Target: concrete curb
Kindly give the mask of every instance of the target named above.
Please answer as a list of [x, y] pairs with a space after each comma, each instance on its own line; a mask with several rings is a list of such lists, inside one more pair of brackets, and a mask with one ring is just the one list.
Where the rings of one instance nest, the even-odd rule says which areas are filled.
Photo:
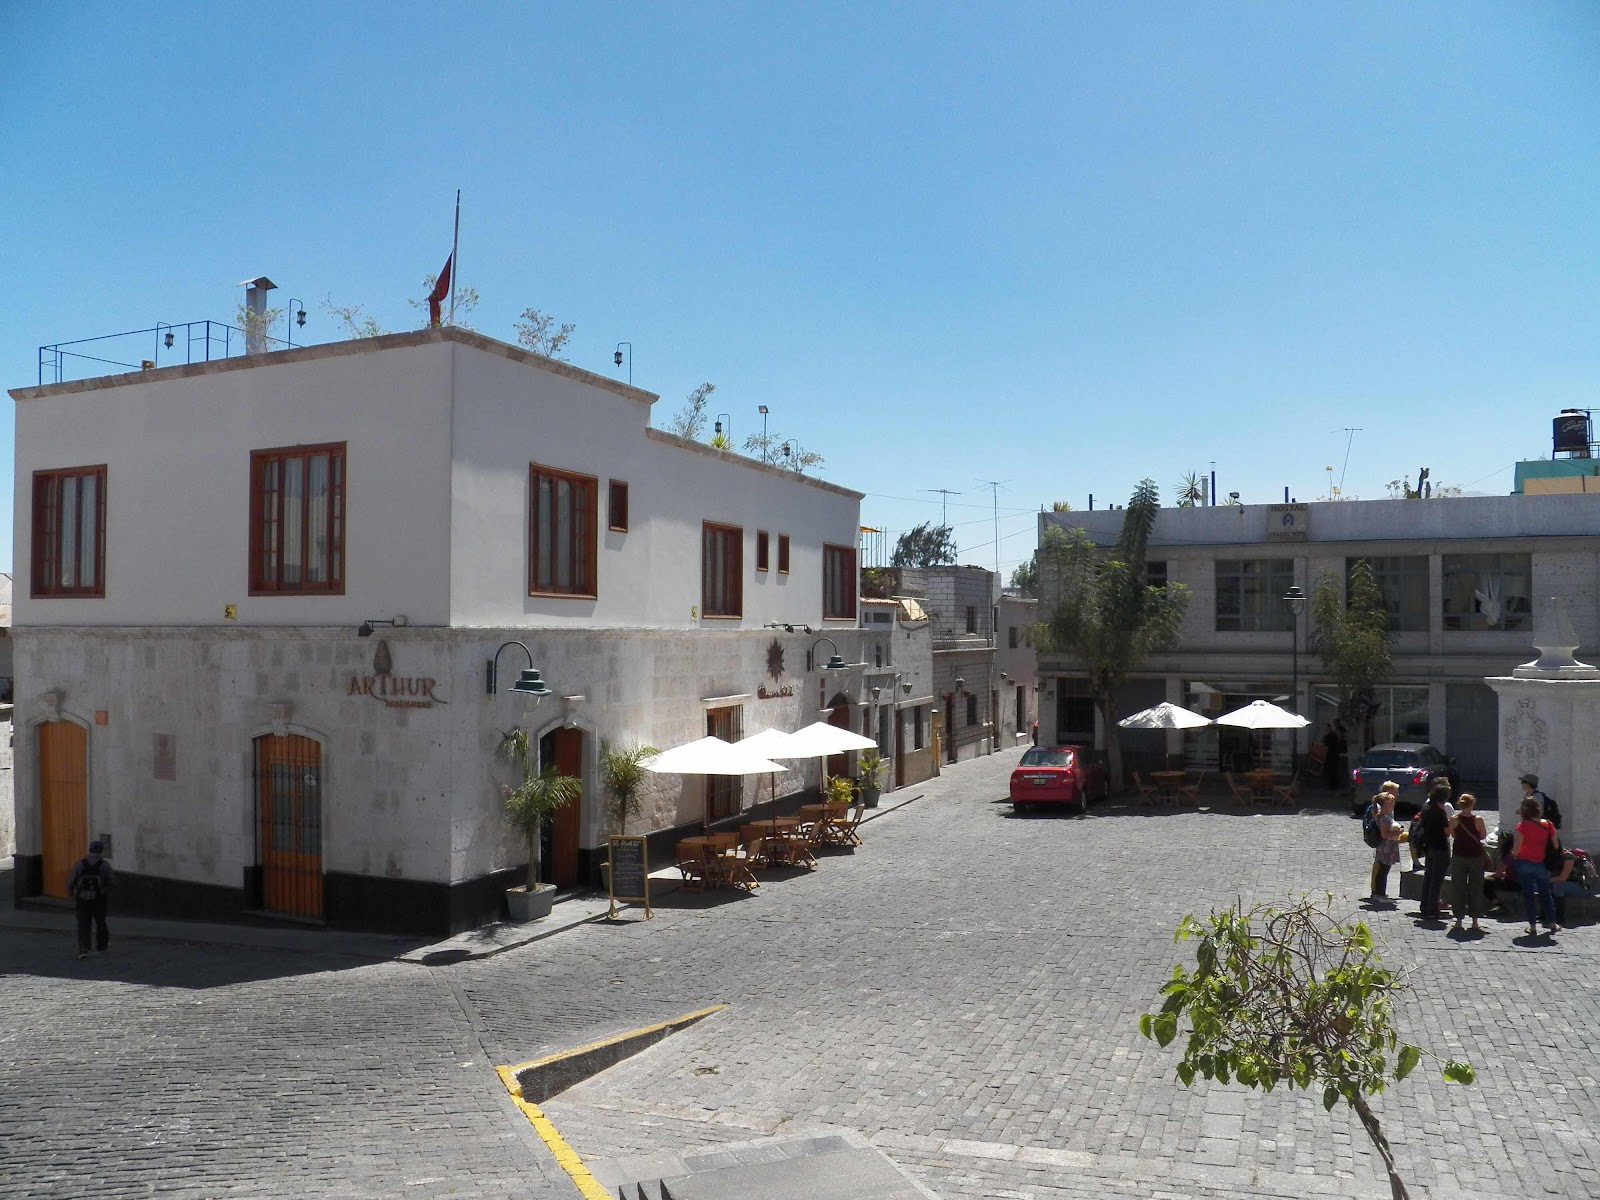
[[560, 1052], [504, 1069], [516, 1082], [522, 1099], [538, 1104], [646, 1049], [669, 1036], [727, 1008], [726, 1003], [713, 1006], [570, 1050]]

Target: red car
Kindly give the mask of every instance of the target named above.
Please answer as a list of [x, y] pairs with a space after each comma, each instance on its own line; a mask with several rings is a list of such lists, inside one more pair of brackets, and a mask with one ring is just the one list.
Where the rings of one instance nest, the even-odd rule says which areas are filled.
[[1021, 813], [1034, 805], [1066, 805], [1085, 809], [1090, 799], [1103, 799], [1106, 794], [1106, 775], [1103, 766], [1091, 760], [1090, 752], [1081, 746], [1060, 746], [1052, 748], [1035, 748], [1027, 750], [1010, 778], [1010, 798], [1014, 812]]

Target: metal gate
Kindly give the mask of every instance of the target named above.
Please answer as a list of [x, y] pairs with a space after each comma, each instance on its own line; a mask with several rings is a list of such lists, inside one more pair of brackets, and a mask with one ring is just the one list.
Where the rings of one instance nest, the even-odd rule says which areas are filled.
[[319, 919], [323, 917], [321, 747], [315, 740], [297, 735], [268, 735], [255, 739], [255, 772], [258, 801], [258, 856], [262, 871], [262, 900], [264, 909], [290, 916]]

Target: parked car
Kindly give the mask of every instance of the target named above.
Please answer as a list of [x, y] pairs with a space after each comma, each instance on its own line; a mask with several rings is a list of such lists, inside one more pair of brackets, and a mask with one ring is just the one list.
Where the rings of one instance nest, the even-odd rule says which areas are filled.
[[1020, 813], [1038, 805], [1055, 805], [1085, 809], [1090, 801], [1105, 799], [1107, 786], [1106, 771], [1086, 746], [1063, 745], [1049, 748], [1039, 747], [1027, 750], [1011, 776], [1009, 793], [1014, 812]]
[[1448, 779], [1453, 794], [1459, 791], [1459, 774], [1455, 761], [1431, 744], [1406, 742], [1379, 744], [1368, 749], [1359, 766], [1352, 769], [1353, 797], [1353, 815], [1362, 816], [1382, 783], [1393, 781], [1400, 785], [1400, 795], [1396, 805], [1396, 815], [1404, 819], [1413, 818], [1425, 803], [1435, 780]]

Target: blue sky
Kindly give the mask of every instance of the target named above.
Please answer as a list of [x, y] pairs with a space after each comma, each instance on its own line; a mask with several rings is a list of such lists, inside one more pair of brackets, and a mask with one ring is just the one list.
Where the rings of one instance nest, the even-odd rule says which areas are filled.
[[[9, 2], [0, 6], [0, 260], [12, 302], [0, 333], [6, 387], [34, 383], [39, 344], [233, 313], [240, 279], [265, 273], [308, 306], [307, 341], [339, 337], [320, 302], [359, 303], [391, 329], [416, 324], [406, 301], [449, 252], [454, 189], [462, 189], [461, 279], [482, 293], [476, 326], [509, 342], [517, 313], [530, 304], [576, 325], [569, 361], [607, 373], [618, 340], [635, 344], [634, 382], [660, 394], [658, 425], [705, 379], [742, 439], [768, 404], [773, 428], [826, 455], [825, 477], [867, 492], [862, 521], [897, 531], [940, 514], [933, 488], [948, 488], [963, 562], [994, 563], [988, 479], [1002, 480], [999, 558], [1005, 571], [1032, 550], [1034, 509], [1053, 500], [1123, 502], [1141, 476], [1155, 477], [1168, 501], [1183, 473], [1216, 468], [1220, 490], [1257, 502], [1325, 495], [1330, 464], [1350, 495], [1382, 497], [1385, 481], [1430, 465], [1435, 480], [1503, 494], [1515, 460], [1549, 453], [1549, 417], [1600, 397], [1600, 5], [1591, 3], [802, 5], [386, 4], [299, 6]], [[9, 489], [0, 556], [10, 559]]]

